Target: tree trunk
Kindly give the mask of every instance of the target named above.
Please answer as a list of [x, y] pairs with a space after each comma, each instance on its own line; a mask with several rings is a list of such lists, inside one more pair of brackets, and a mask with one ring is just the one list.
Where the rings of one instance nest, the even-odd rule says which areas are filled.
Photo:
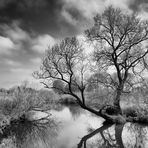
[[[87, 135], [86, 135], [83, 137], [81, 139], [79, 143], [77, 148], [82, 148], [83, 145], [85, 145], [85, 147], [83, 148], [87, 147], [86, 146], [87, 139], [88, 140], [97, 134], [100, 133], [101, 135], [102, 136], [104, 130], [105, 130], [112, 126], [112, 124], [107, 124], [105, 125], [104, 125], [101, 127], [92, 132]], [[106, 140], [105, 138], [104, 140]], [[103, 134], [103, 136], [104, 136], [104, 135]], [[102, 137], [102, 138], [103, 138], [104, 137]]]
[[117, 88], [116, 95], [114, 101], [114, 105], [119, 111], [119, 113], [121, 113], [120, 100], [123, 89], [123, 85], [121, 85]]
[[[82, 94], [82, 100], [76, 95], [74, 93], [70, 94], [77, 99], [77, 102], [79, 106], [83, 109], [88, 111], [94, 114], [103, 118], [109, 123], [114, 123], [115, 121], [115, 120], [112, 116], [107, 114], [106, 111], [107, 107], [106, 109], [104, 108], [108, 106], [105, 106], [100, 109], [101, 110], [96, 110], [92, 108], [91, 107], [86, 105], [85, 102], [85, 100], [83, 92], [81, 92]], [[117, 109], [117, 113], [121, 113], [120, 104], [120, 99], [119, 99], [121, 94], [121, 91], [118, 92], [120, 92], [119, 97], [117, 97], [116, 101], [115, 99], [116, 103], [118, 98], [119, 100], [117, 106], [116, 104], [115, 107]]]
[[116, 141], [118, 145], [120, 148], [124, 148], [123, 140], [122, 139], [122, 135], [124, 124], [119, 124], [121, 125], [116, 124], [118, 125], [115, 125], [115, 135]]
[[109, 123], [114, 123], [114, 119], [110, 116], [109, 116], [103, 112], [103, 108], [102, 108], [98, 111], [91, 108], [85, 105], [81, 105], [79, 104], [81, 107], [82, 108], [94, 114], [103, 118]]

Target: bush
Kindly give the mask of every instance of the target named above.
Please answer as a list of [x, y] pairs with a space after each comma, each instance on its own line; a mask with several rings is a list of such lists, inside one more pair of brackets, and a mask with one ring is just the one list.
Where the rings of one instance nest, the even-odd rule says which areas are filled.
[[11, 95], [7, 98], [2, 98], [0, 101], [0, 108], [1, 114], [5, 115], [6, 116], [10, 116], [15, 118], [20, 116], [26, 112], [31, 108], [34, 106], [35, 106], [39, 103], [37, 103], [37, 98], [35, 102], [35, 99], [37, 95], [37, 93], [35, 91], [19, 87], [15, 89]]
[[135, 107], [131, 107], [127, 108], [123, 110], [123, 114], [127, 116], [125, 117], [137, 117], [138, 115], [139, 110]]
[[113, 94], [110, 92], [105, 91], [107, 90], [102, 90], [98, 91], [92, 92], [87, 93], [86, 98], [86, 103], [89, 105], [98, 109], [102, 108], [104, 105], [113, 105]]
[[43, 92], [39, 91], [39, 92], [32, 89], [30, 89], [22, 87], [18, 87], [12, 92], [11, 96], [3, 98], [0, 99], [0, 111], [1, 115], [8, 116], [14, 119], [19, 118], [28, 112], [29, 111], [38, 108], [40, 109], [49, 107], [51, 103], [51, 99], [52, 101], [54, 97], [54, 94], [48, 91], [48, 93]]
[[38, 98], [41, 98], [39, 99], [45, 102], [45, 104], [50, 104], [58, 100], [59, 100], [59, 95], [53, 92], [54, 91], [44, 90], [40, 90], [38, 93]]
[[106, 113], [110, 115], [117, 115], [119, 111], [118, 112], [118, 108], [117, 110], [114, 106], [106, 106]]
[[67, 105], [70, 104], [77, 104], [76, 100], [74, 99], [75, 98], [69, 95], [62, 95], [60, 101], [59, 99], [59, 103]]

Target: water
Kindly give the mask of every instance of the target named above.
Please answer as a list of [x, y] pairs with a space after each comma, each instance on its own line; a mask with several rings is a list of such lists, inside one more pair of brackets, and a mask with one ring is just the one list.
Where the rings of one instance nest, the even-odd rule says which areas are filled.
[[58, 108], [58, 110], [51, 110], [50, 113], [52, 114], [51, 119], [49, 123], [44, 123], [26, 122], [16, 123], [12, 125], [6, 130], [0, 134], [0, 148], [148, 148], [148, 127], [144, 125], [135, 124], [127, 123], [123, 125], [119, 125], [103, 124], [104, 119], [100, 117], [95, 116], [88, 112], [83, 110], [78, 107], [73, 106]]

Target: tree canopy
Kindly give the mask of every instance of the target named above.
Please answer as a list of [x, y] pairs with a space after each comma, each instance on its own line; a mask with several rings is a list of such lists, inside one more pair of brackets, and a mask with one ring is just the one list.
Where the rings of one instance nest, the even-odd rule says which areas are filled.
[[[58, 91], [60, 91], [65, 94], [70, 94], [76, 98], [79, 103], [84, 104], [85, 102], [84, 96], [84, 92], [87, 82], [86, 78], [86, 74], [88, 74], [89, 68], [86, 56], [85, 56], [83, 47], [76, 37], [71, 37], [73, 38], [66, 38], [59, 43], [52, 47], [51, 49], [47, 50], [45, 57], [42, 64], [40, 68], [40, 72], [35, 72], [34, 75], [39, 78], [43, 80], [42, 82], [45, 86], [47, 88], [54, 88], [53, 82], [56, 80], [62, 81], [66, 87], [66, 89], [61, 88], [63, 87], [58, 87]], [[76, 88], [80, 91], [81, 95], [80, 99], [76, 94], [74, 88]], [[67, 90], [68, 87], [68, 92]]]
[[101, 14], [96, 15], [94, 18], [94, 26], [90, 29], [86, 30], [86, 34], [89, 40], [93, 42], [95, 41], [97, 45], [96, 50], [94, 55], [95, 59], [100, 67], [103, 69], [108, 69], [112, 67], [114, 67], [118, 79], [117, 84], [117, 93], [115, 99], [115, 105], [119, 106], [119, 102], [121, 94], [124, 88], [126, 82], [130, 73], [135, 74], [139, 73], [145, 69], [146, 60], [145, 58], [148, 53], [148, 49], [146, 43], [146, 42], [148, 38], [148, 22], [140, 20], [135, 14], [127, 14], [123, 12], [119, 9], [116, 9], [111, 6], [110, 6]]

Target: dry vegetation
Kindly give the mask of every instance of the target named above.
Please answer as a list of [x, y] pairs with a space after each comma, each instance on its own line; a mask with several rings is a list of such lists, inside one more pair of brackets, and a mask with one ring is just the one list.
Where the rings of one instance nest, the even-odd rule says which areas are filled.
[[[77, 102], [74, 97], [70, 96], [71, 95], [57, 94], [53, 92], [55, 91], [43, 90], [39, 90], [39, 91], [29, 88], [23, 86], [19, 87], [18, 87], [13, 90], [5, 92], [4, 91], [0, 93], [0, 114], [1, 126], [3, 126], [3, 124], [9, 124], [10, 121], [14, 120], [18, 120], [23, 117], [27, 113], [32, 110], [39, 111], [39, 110], [44, 111], [52, 109], [56, 109], [58, 105], [62, 104], [65, 105], [78, 105]], [[123, 114], [127, 119], [128, 117], [130, 122], [130, 117], [135, 118], [131, 121], [138, 122], [146, 123], [148, 122], [147, 118], [148, 110], [148, 103], [147, 101], [148, 93], [147, 89], [137, 88], [130, 92], [132, 93], [126, 93], [122, 95], [121, 100], [121, 106]], [[86, 102], [86, 104], [95, 109], [98, 110], [104, 106], [109, 105], [113, 105], [114, 92], [110, 91], [102, 88], [103, 89], [97, 89], [90, 92], [85, 92]], [[79, 92], [77, 95], [80, 96]]]
[[0, 121], [1, 127], [6, 124], [8, 124], [11, 122], [9, 121], [18, 120], [21, 118], [25, 118], [26, 117], [25, 115], [30, 111], [44, 111], [49, 110], [55, 105], [53, 105], [58, 99], [58, 95], [57, 95], [52, 91], [46, 90], [42, 90], [38, 91], [33, 89], [22, 86], [18, 87], [17, 87], [10, 91], [10, 90], [4, 92], [4, 91], [0, 93]]

